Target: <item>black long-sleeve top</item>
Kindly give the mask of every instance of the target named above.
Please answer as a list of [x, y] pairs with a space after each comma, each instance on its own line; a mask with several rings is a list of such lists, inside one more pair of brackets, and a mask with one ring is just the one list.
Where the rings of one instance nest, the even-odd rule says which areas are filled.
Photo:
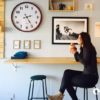
[[76, 52], [74, 55], [74, 56], [76, 60], [77, 61], [78, 61], [84, 65], [84, 68], [83, 73], [86, 74], [92, 74], [97, 76], [98, 77], [97, 65], [96, 52], [95, 48], [92, 46], [88, 49], [85, 47], [81, 47], [80, 49], [80, 53]]

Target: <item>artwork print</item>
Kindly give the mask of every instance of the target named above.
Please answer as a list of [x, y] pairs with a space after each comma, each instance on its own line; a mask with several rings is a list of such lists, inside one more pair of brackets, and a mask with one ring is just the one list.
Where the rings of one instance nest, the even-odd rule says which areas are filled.
[[64, 44], [77, 43], [78, 35], [82, 32], [88, 32], [88, 18], [86, 17], [53, 17], [52, 20], [52, 43], [55, 44]]

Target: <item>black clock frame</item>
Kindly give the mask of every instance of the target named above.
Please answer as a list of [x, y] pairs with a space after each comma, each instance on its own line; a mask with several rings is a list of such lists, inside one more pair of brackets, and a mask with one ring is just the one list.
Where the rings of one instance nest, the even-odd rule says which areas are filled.
[[[42, 18], [42, 13], [39, 7], [35, 4], [31, 2], [22, 2], [18, 4], [13, 8], [11, 15], [11, 20], [15, 28], [19, 30], [19, 31], [26, 32], [31, 32], [36, 30], [40, 25], [42, 21], [43, 17]], [[28, 3], [33, 5], [37, 7], [40, 12], [41, 15], [41, 19], [39, 23], [36, 28], [33, 29], [29, 31], [22, 30], [16, 26], [13, 20], [13, 14], [15, 10], [19, 5], [24, 4], [24, 3]]]

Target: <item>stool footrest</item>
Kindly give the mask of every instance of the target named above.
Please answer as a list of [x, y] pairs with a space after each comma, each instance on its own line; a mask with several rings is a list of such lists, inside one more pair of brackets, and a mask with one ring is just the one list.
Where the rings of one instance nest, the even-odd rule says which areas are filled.
[[43, 98], [44, 97], [34, 97], [31, 99], [49, 99], [47, 97]]

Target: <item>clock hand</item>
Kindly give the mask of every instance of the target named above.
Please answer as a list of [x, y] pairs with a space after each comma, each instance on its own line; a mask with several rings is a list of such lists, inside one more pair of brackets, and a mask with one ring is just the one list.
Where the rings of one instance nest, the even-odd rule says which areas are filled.
[[30, 15], [26, 17], [31, 17], [33, 15]]
[[32, 16], [33, 15], [26, 16], [26, 13], [25, 15], [24, 13], [25, 17], [23, 17], [23, 19], [27, 18]]
[[28, 17], [28, 15], [27, 17], [25, 13], [24, 15], [26, 16], [22, 18], [24, 18], [24, 19]]
[[31, 22], [28, 17], [30, 17], [25, 15], [27, 14], [23, 14], [26, 16], [22, 18], [26, 18], [30, 24], [32, 26], [33, 26]]
[[26, 17], [23, 17], [24, 20]]

